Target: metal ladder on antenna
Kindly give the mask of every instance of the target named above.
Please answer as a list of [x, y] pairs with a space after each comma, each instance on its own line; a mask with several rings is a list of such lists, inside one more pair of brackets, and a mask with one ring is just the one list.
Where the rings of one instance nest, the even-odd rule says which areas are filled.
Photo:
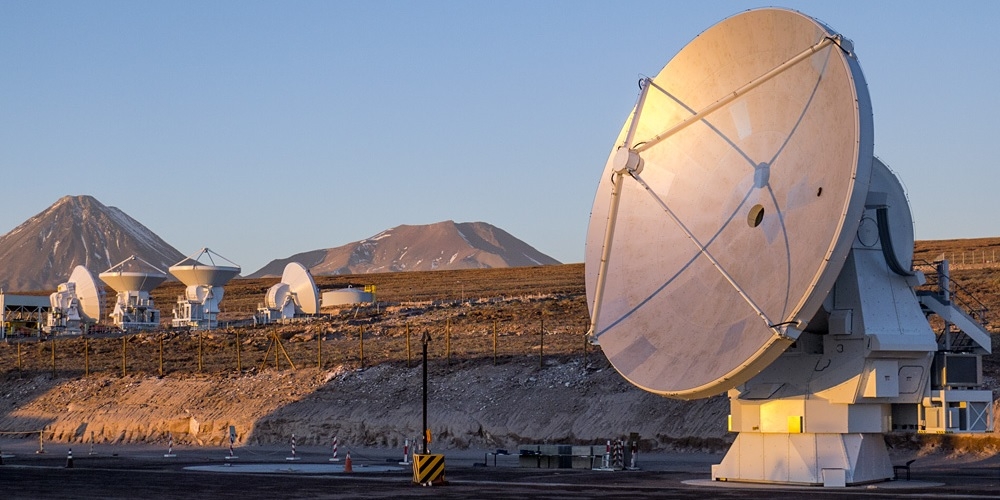
[[930, 277], [927, 284], [916, 292], [925, 316], [930, 317], [936, 315], [943, 321], [943, 328], [935, 332], [941, 350], [956, 352], [986, 351], [991, 351], [991, 338], [986, 328], [989, 323], [987, 306], [965, 286], [951, 277], [946, 260], [938, 262], [914, 261], [915, 266], [934, 268], [935, 272], [926, 274]]

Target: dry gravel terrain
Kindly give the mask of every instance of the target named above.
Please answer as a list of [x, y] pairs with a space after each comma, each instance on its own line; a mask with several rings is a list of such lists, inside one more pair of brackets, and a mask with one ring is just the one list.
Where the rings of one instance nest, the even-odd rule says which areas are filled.
[[[404, 439], [418, 439], [421, 422], [421, 337], [429, 335], [429, 423], [438, 447], [514, 448], [524, 442], [596, 443], [638, 432], [644, 449], [723, 450], [732, 438], [725, 430], [728, 404], [723, 396], [688, 403], [663, 399], [634, 388], [617, 375], [597, 348], [582, 341], [588, 321], [581, 264], [525, 268], [394, 273], [317, 278], [320, 289], [376, 284], [379, 307], [327, 310], [328, 317], [290, 324], [254, 327], [247, 321], [274, 279], [235, 280], [226, 287], [222, 328], [207, 333], [164, 331], [127, 335], [104, 334], [0, 344], [0, 432], [7, 438], [37, 439], [39, 429], [47, 440], [75, 443], [166, 443], [169, 435], [179, 444], [228, 446], [228, 426], [236, 426], [238, 445], [286, 443], [294, 432], [298, 443], [326, 446], [335, 435], [343, 446], [400, 446]], [[954, 266], [954, 274], [994, 310], [1000, 310], [998, 268], [986, 262], [976, 266]], [[993, 451], [993, 438], [924, 437], [916, 445]], [[165, 319], [182, 287], [168, 282], [153, 295]], [[998, 356], [990, 355], [984, 364], [988, 382], [994, 386], [1000, 378]], [[943, 251], [940, 246], [922, 250], [918, 243], [918, 256]]]

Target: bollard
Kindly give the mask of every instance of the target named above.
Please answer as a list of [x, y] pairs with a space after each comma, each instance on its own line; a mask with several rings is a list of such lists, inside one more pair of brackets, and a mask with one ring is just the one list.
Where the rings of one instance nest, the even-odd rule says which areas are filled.
[[73, 462], [72, 450], [70, 447], [68, 450], [67, 461], [65, 467], [66, 468], [72, 468], [74, 467]]
[[168, 448], [167, 453], [163, 456], [166, 458], [172, 458], [177, 456], [172, 452], [172, 447], [173, 443], [172, 434], [168, 434], [169, 439], [168, 440]]
[[409, 440], [408, 438], [404, 440], [403, 457], [403, 461], [399, 462], [400, 465], [411, 465], [409, 458]]
[[445, 462], [443, 454], [415, 454], [413, 461], [413, 483], [424, 486], [441, 485], [447, 484], [445, 477]]
[[291, 437], [291, 456], [287, 457], [286, 456], [286, 460], [291, 461], [296, 461], [301, 459], [296, 456], [296, 440], [294, 432]]
[[94, 449], [94, 442], [95, 440], [93, 431], [91, 431], [90, 445], [89, 454], [90, 455], [92, 456], [97, 454]]
[[229, 426], [229, 455], [225, 457], [227, 461], [228, 460], [237, 459], [238, 457], [234, 455], [234, 442], [236, 437], [236, 433], [235, 426]]
[[338, 438], [335, 436], [332, 441], [332, 458], [328, 459], [332, 462], [337, 462], [341, 459], [338, 458]]
[[42, 454], [46, 453], [44, 449], [43, 437], [44, 429], [40, 431], [39, 432], [39, 449], [34, 453], [38, 454]]

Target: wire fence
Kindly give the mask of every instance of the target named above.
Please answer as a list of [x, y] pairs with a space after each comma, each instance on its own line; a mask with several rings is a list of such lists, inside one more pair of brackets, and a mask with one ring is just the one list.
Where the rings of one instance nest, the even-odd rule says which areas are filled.
[[450, 366], [471, 361], [501, 363], [534, 363], [543, 368], [548, 356], [579, 356], [585, 363], [594, 359], [595, 346], [589, 345], [584, 333], [586, 324], [577, 319], [554, 319], [541, 316], [531, 325], [487, 318], [450, 317], [438, 322], [405, 323], [393, 325], [376, 324], [336, 325], [319, 321], [250, 328], [233, 328], [203, 331], [160, 331], [95, 335], [10, 338], [0, 345], [0, 373], [17, 374], [50, 372], [52, 376], [71, 377], [117, 374], [122, 375], [168, 376], [175, 374], [248, 373], [272, 369], [330, 369], [335, 367], [362, 368], [386, 362], [408, 367], [419, 365], [424, 339], [428, 339], [428, 358]]

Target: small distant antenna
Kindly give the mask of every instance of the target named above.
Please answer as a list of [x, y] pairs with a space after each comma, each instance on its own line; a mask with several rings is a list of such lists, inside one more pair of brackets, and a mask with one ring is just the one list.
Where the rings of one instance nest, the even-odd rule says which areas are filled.
[[267, 324], [275, 321], [291, 319], [296, 316], [317, 314], [319, 310], [319, 294], [313, 278], [306, 267], [297, 262], [290, 262], [285, 267], [280, 282], [270, 287], [266, 295], [264, 303], [258, 306], [256, 319], [258, 323]]
[[82, 327], [86, 324], [94, 324], [100, 321], [104, 307], [105, 293], [103, 284], [84, 266], [78, 265], [73, 270], [67, 282], [58, 285], [57, 291], [50, 295], [50, 310], [47, 317], [46, 325], [42, 329], [47, 333], [58, 333], [77, 334], [82, 333]]
[[[242, 268], [206, 247], [168, 268], [168, 272], [187, 286], [184, 295], [178, 297], [177, 305], [172, 323], [172, 327], [189, 327], [195, 329], [212, 329], [217, 327], [217, 317], [219, 313], [219, 307], [224, 295], [223, 286], [240, 273]], [[216, 265], [215, 257], [232, 265]], [[205, 263], [201, 259], [207, 259], [209, 263]]]
[[148, 262], [133, 255], [100, 274], [100, 278], [109, 286], [117, 291], [115, 307], [111, 314], [115, 326], [125, 331], [148, 330], [158, 328], [161, 319], [160, 312], [155, 306], [150, 292], [167, 279], [166, 273]]

